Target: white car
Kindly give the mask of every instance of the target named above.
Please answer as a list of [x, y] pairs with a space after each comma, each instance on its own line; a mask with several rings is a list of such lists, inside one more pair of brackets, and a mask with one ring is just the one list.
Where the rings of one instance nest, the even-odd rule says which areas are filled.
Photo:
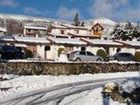
[[69, 53], [67, 53], [68, 60], [73, 61], [103, 61], [103, 58], [95, 55], [92, 53], [88, 51], [73, 51]]

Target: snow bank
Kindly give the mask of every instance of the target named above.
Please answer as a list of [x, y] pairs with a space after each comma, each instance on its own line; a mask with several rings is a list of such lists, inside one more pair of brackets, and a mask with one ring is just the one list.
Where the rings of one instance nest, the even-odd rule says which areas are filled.
[[0, 78], [9, 80], [15, 78], [20, 77], [18, 75], [8, 74], [3, 74], [5, 75], [0, 75]]

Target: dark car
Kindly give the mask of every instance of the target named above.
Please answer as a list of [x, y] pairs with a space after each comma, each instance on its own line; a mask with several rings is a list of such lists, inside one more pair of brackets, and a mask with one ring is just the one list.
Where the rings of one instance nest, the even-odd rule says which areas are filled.
[[115, 55], [107, 57], [105, 60], [108, 61], [112, 60], [123, 61], [133, 61], [134, 59], [134, 58], [133, 54], [126, 52], [119, 52], [121, 53], [116, 53]]
[[9, 45], [0, 45], [0, 58], [3, 59], [23, 59], [25, 55], [22, 51], [22, 48]]

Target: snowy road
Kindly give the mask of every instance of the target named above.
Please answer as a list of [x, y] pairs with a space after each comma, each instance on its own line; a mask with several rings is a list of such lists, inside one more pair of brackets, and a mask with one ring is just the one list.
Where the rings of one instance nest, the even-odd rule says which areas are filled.
[[68, 97], [75, 94], [81, 94], [81, 95], [77, 97], [79, 97], [83, 96], [83, 94], [87, 95], [89, 93], [93, 90], [97, 88], [101, 87], [105, 84], [109, 82], [121, 82], [126, 80], [130, 78], [126, 77], [123, 78], [119, 78], [105, 79], [93, 80], [80, 82], [64, 84], [59, 85], [49, 88], [45, 89], [41, 89], [34, 91], [29, 92], [25, 94], [21, 94], [13, 97], [7, 97], [4, 99], [0, 100], [0, 105], [65, 105], [64, 102], [65, 104], [64, 100]]

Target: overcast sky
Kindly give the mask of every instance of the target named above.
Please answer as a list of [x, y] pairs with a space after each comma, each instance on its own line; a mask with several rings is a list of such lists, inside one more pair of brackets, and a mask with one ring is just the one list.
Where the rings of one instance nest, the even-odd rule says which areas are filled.
[[111, 19], [117, 21], [124, 21], [128, 20], [133, 21], [140, 21], [140, 0], [0, 0], [0, 12], [3, 13], [18, 14], [29, 15], [33, 16], [50, 18], [59, 19], [72, 20], [76, 13], [79, 13], [80, 17], [80, 19], [93, 19], [99, 17], [103, 17]]

